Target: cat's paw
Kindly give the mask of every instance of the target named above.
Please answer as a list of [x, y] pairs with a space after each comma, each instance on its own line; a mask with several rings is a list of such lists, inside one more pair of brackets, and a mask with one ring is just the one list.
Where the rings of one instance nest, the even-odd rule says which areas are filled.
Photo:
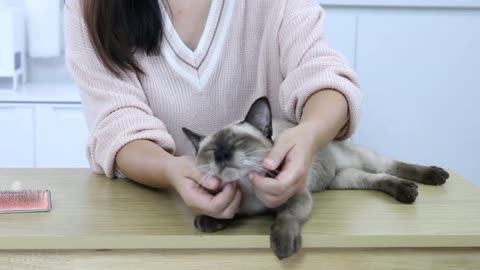
[[396, 195], [395, 197], [398, 201], [409, 204], [413, 203], [416, 199], [418, 194], [418, 189], [417, 191], [418, 185], [411, 181], [400, 181], [402, 182], [398, 182], [396, 189]]
[[423, 176], [423, 178], [424, 178], [422, 182], [425, 184], [434, 185], [443, 185], [449, 177], [449, 173], [443, 169], [439, 167], [434, 166], [430, 166]]
[[207, 232], [209, 233], [221, 230], [225, 228], [226, 226], [226, 221], [224, 220], [216, 219], [212, 217], [204, 215], [198, 215], [197, 217], [196, 215], [194, 222], [194, 226], [199, 230], [203, 232]]
[[300, 231], [300, 227], [298, 224], [284, 223], [274, 223], [271, 228], [270, 241], [270, 245], [272, 250], [276, 256], [280, 259], [284, 259], [290, 257], [300, 249], [302, 240]]

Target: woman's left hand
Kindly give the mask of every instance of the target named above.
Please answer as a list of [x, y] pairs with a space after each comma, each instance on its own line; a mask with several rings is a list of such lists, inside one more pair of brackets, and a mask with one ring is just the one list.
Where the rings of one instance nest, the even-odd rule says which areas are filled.
[[314, 154], [318, 148], [317, 144], [318, 138], [321, 134], [316, 133], [307, 122], [286, 130], [276, 138], [273, 148], [263, 162], [263, 166], [268, 170], [276, 170], [283, 163], [281, 170], [275, 179], [261, 176], [259, 173], [252, 172], [250, 176], [253, 184], [256, 195], [268, 208], [275, 208], [287, 202], [287, 200], [304, 188], [306, 187], [309, 170]]

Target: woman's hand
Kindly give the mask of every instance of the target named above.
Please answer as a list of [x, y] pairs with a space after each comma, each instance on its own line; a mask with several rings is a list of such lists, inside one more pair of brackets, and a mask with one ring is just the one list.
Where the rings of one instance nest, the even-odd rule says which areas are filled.
[[263, 166], [268, 170], [276, 170], [283, 161], [283, 165], [280, 172], [275, 179], [262, 176], [256, 173], [250, 174], [256, 195], [268, 208], [275, 208], [285, 203], [291, 197], [305, 187], [313, 155], [316, 149], [315, 144], [315, 139], [312, 131], [307, 124], [301, 125], [285, 130], [276, 140], [273, 148], [263, 162]]
[[216, 191], [220, 188], [220, 181], [214, 178], [206, 179], [197, 168], [192, 160], [187, 157], [173, 157], [168, 165], [167, 176], [171, 185], [176, 189], [188, 207], [198, 214], [202, 214], [221, 219], [230, 219], [238, 212], [241, 200], [241, 193], [239, 188], [233, 183], [228, 184], [218, 193], [214, 195], [205, 189]]
[[257, 197], [264, 202], [267, 207], [275, 208], [283, 204], [295, 194], [306, 186], [309, 171], [314, 154], [322, 147], [330, 142], [336, 137], [348, 121], [348, 105], [344, 96], [335, 90], [322, 90], [311, 96], [307, 101], [303, 110], [303, 115], [300, 124], [290, 129], [285, 130], [275, 141], [273, 148], [263, 162], [263, 166], [268, 170], [276, 170], [283, 163], [281, 171], [275, 179], [263, 177], [253, 172], [251, 177]]

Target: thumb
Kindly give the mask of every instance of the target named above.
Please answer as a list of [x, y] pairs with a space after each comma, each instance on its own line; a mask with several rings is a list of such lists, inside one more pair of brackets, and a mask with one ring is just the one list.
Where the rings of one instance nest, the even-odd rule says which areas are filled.
[[220, 186], [220, 182], [217, 178], [207, 174], [205, 175], [199, 171], [196, 167], [193, 167], [189, 178], [191, 179], [204, 188], [214, 191], [218, 189]]
[[290, 150], [292, 146], [293, 145], [280, 143], [275, 143], [272, 149], [264, 160], [263, 163], [264, 167], [269, 170], [276, 170]]
[[220, 180], [217, 178], [211, 175], [201, 175], [201, 177], [197, 178], [196, 182], [201, 186], [209, 190], [214, 191], [218, 190], [220, 186]]

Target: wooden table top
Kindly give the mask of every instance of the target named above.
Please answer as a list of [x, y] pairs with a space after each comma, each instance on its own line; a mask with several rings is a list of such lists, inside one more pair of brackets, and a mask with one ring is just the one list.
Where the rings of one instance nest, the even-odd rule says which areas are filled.
[[[0, 169], [0, 189], [8, 189], [14, 181], [20, 181], [23, 188], [48, 189], [52, 192], [53, 210], [47, 213], [0, 214], [0, 249], [95, 249], [238, 248], [269, 248], [269, 230], [273, 216], [263, 216], [239, 220], [223, 231], [211, 234], [200, 233], [193, 227], [192, 216], [180, 200], [174, 194], [146, 188], [127, 180], [110, 180], [84, 169]], [[451, 177], [443, 187], [419, 185], [419, 197], [414, 205], [403, 204], [380, 192], [372, 191], [325, 191], [314, 195], [315, 204], [311, 219], [305, 225], [303, 231], [303, 246], [307, 248], [326, 247], [330, 248], [379, 247], [480, 247], [480, 188], [451, 171]]]

